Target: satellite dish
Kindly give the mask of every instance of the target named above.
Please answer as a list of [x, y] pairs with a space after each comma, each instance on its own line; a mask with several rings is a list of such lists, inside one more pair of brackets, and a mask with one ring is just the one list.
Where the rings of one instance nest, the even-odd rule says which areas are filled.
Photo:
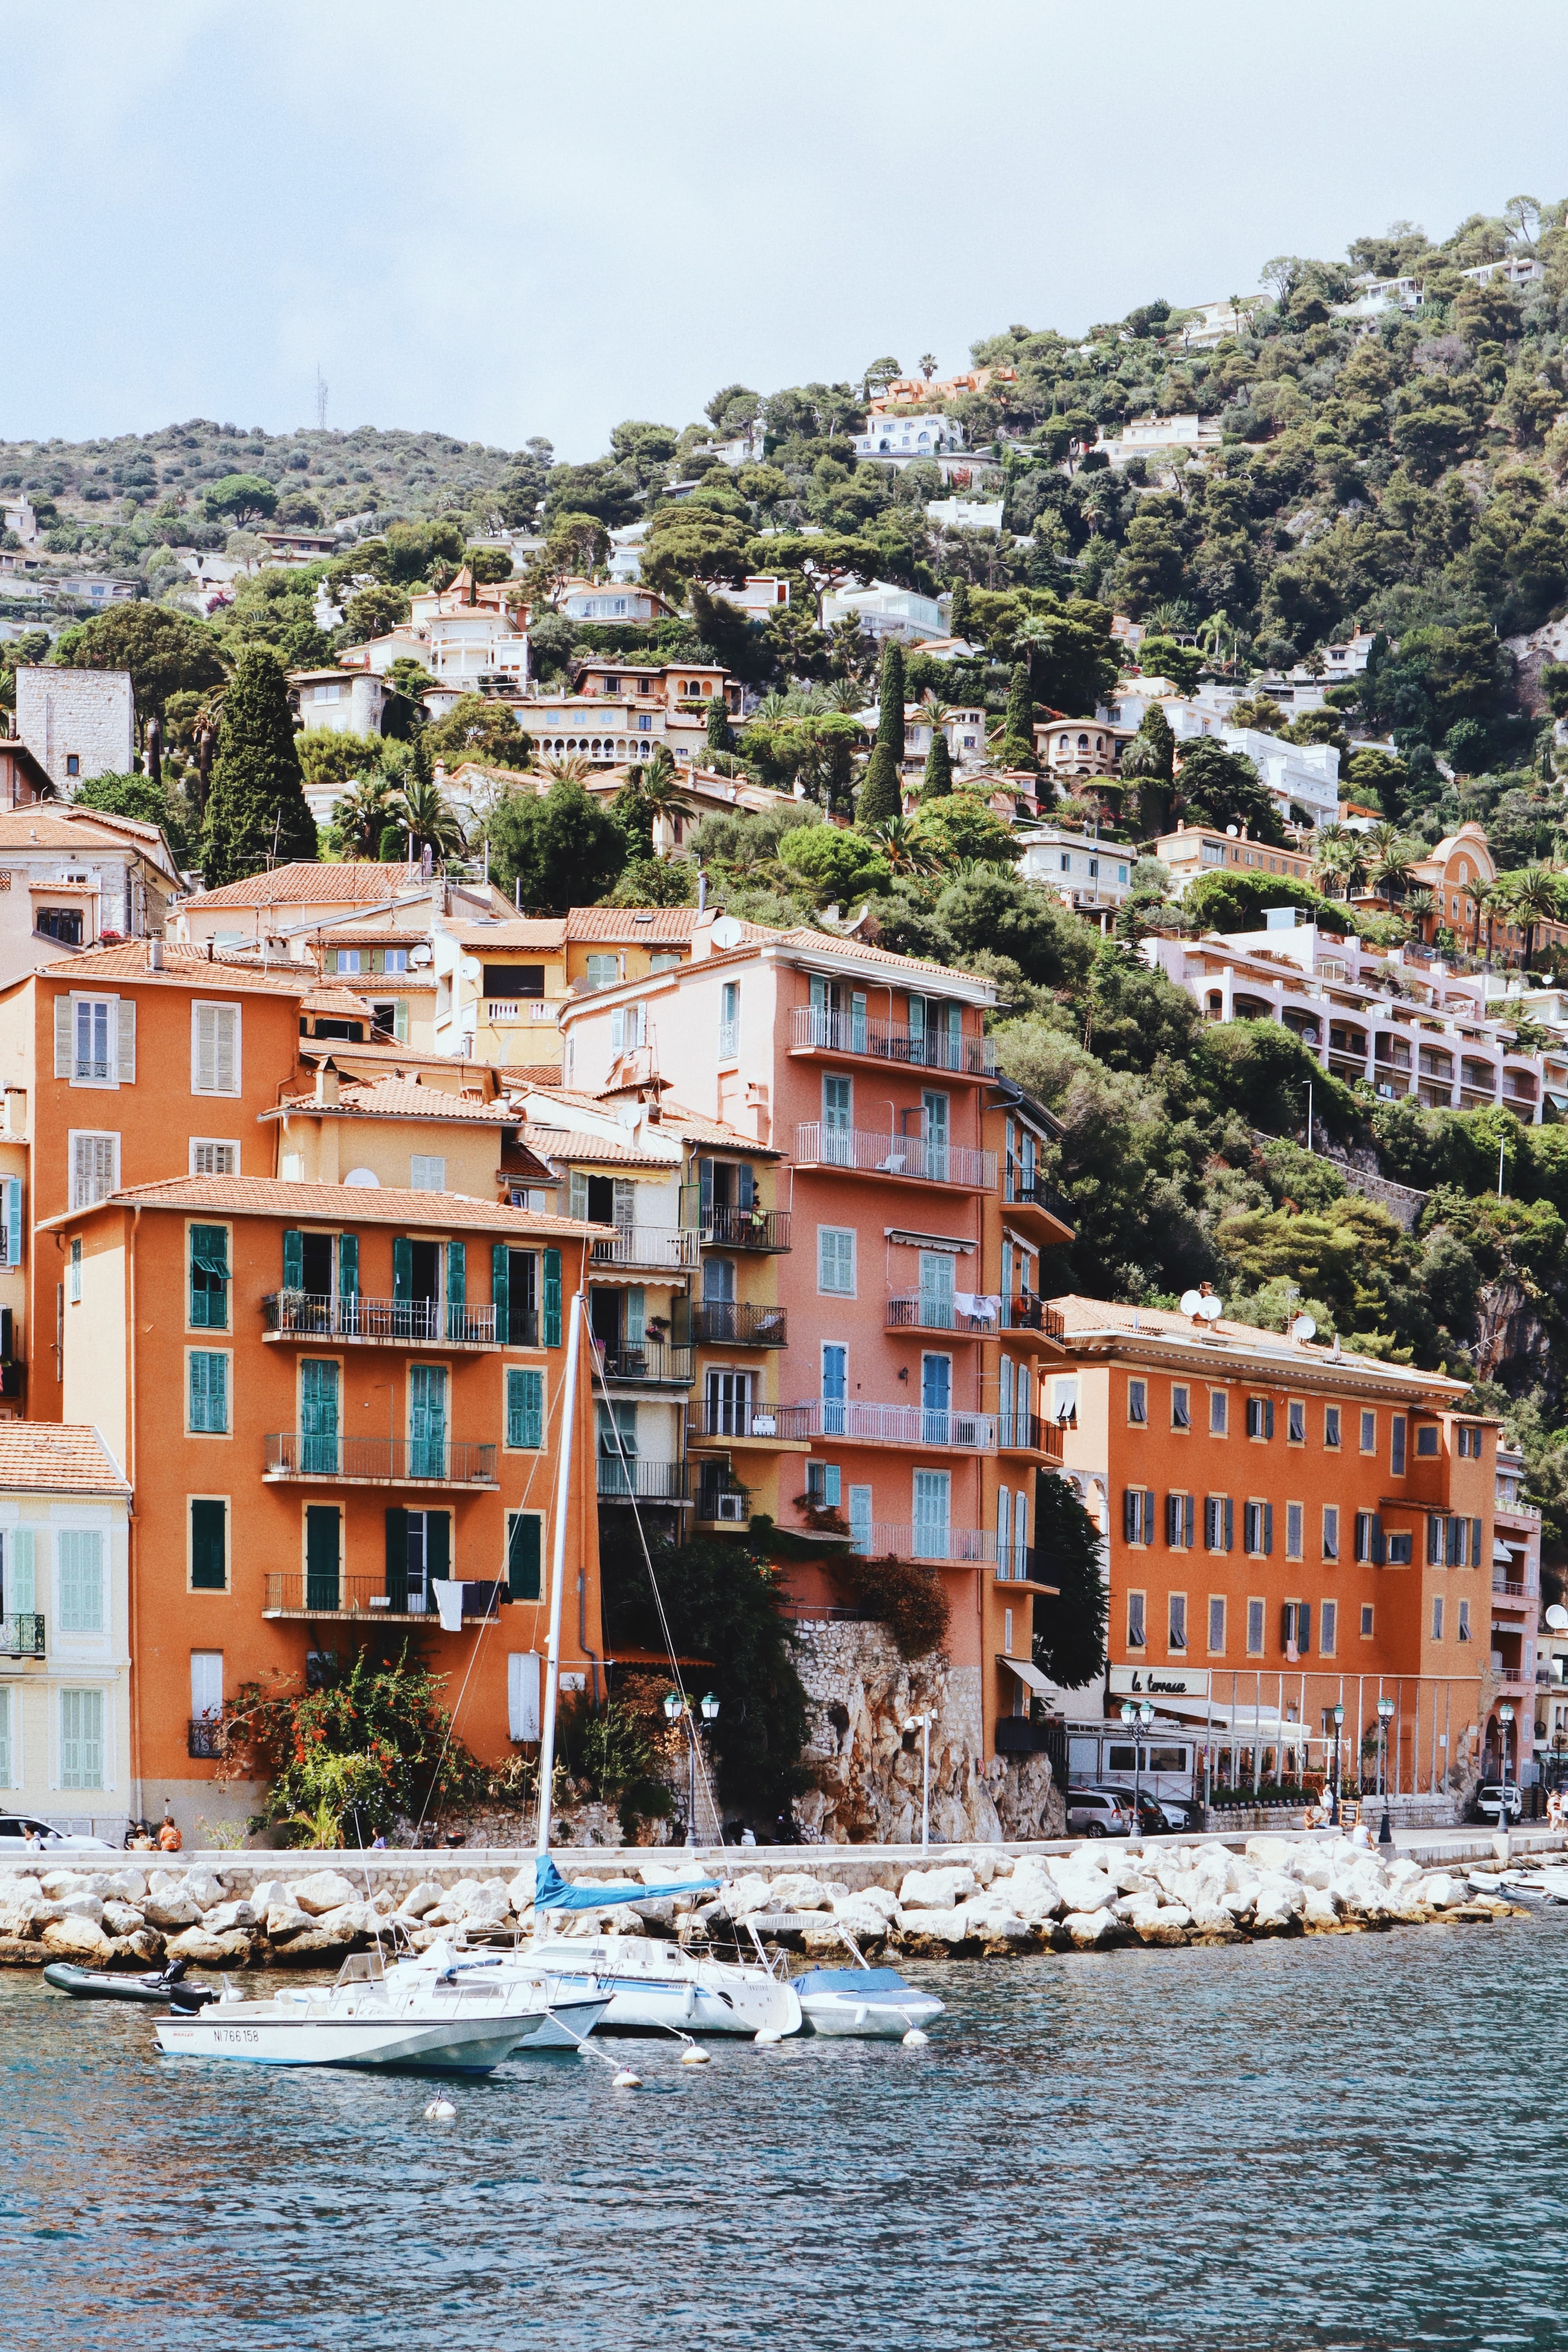
[[1568, 1632], [1568, 1609], [1560, 1604], [1550, 1605], [1545, 1612], [1546, 1622], [1549, 1627], [1555, 1632]]
[[364, 1189], [379, 1189], [379, 1178], [373, 1171], [363, 1168], [356, 1168], [349, 1172], [343, 1181], [346, 1187]]
[[1317, 1328], [1315, 1318], [1304, 1314], [1295, 1318], [1290, 1327], [1290, 1335], [1300, 1342], [1308, 1341], [1315, 1336]]
[[1205, 1321], [1212, 1322], [1220, 1318], [1224, 1312], [1223, 1302], [1217, 1297], [1211, 1296], [1201, 1299], [1197, 1312]]
[[477, 979], [480, 976], [481, 967], [478, 960], [471, 957], [466, 957], [462, 959], [460, 967], [463, 977], [471, 980]]
[[731, 915], [720, 916], [712, 926], [710, 936], [713, 947], [721, 951], [727, 951], [741, 945], [743, 938], [743, 927], [740, 920]]
[[427, 945], [419, 945], [409, 950], [409, 969], [423, 969], [427, 967], [433, 962], [433, 952]]
[[1197, 1316], [1203, 1304], [1202, 1294], [1195, 1288], [1190, 1288], [1182, 1295], [1179, 1304], [1181, 1312], [1189, 1317]]

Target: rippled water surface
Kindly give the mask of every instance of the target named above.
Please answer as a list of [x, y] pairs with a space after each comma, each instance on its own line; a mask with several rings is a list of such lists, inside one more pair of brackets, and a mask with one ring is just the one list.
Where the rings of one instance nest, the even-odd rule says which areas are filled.
[[425, 2123], [428, 2082], [160, 2059], [145, 2012], [50, 1996], [29, 1973], [0, 1974], [0, 2342], [7, 2347], [796, 2347], [941, 2352], [950, 2347], [1188, 2347], [1563, 2346], [1568, 2340], [1563, 2194], [1568, 2122], [1552, 2084], [1568, 1946], [1567, 1910], [1502, 1924], [1229, 1948], [910, 1968], [951, 2004], [926, 2050], [808, 2040], [769, 2050], [713, 2042], [710, 2068], [680, 2070], [672, 2044], [613, 2042], [645, 2075], [643, 2093], [615, 2093], [606, 2069], [569, 2057], [519, 2062], [453, 2090], [455, 2124]]

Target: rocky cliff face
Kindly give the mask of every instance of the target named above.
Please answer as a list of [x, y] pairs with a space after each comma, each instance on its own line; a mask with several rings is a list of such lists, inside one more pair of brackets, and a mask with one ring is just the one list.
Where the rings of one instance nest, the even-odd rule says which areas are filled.
[[921, 1817], [922, 1760], [920, 1734], [906, 1735], [902, 1727], [911, 1717], [931, 1709], [931, 1834], [945, 1843], [1060, 1836], [1066, 1827], [1063, 1801], [1045, 1755], [985, 1760], [978, 1668], [953, 1668], [939, 1653], [911, 1664], [883, 1628], [871, 1623], [836, 1623], [802, 1629], [795, 1664], [816, 1710], [805, 1758], [816, 1784], [796, 1805], [796, 1814], [807, 1836], [836, 1843], [918, 1842]]

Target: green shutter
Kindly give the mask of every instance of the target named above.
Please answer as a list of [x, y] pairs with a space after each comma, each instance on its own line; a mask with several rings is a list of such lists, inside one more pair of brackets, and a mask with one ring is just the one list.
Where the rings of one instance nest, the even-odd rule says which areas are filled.
[[196, 1498], [191, 1502], [191, 1589], [200, 1591], [224, 1591], [226, 1586], [226, 1504], [220, 1498]]
[[466, 1244], [450, 1240], [447, 1246], [447, 1302], [448, 1308], [462, 1308], [466, 1304]]
[[309, 1506], [306, 1514], [306, 1607], [336, 1610], [341, 1602], [340, 1566], [341, 1544], [340, 1511], [336, 1507]]
[[390, 1607], [394, 1612], [406, 1612], [408, 1601], [408, 1513], [404, 1507], [393, 1507], [385, 1510], [385, 1585]]
[[507, 1446], [538, 1450], [543, 1444], [544, 1376], [542, 1371], [530, 1369], [510, 1368], [507, 1376]]
[[339, 1366], [335, 1360], [305, 1360], [300, 1366], [301, 1467], [307, 1474], [333, 1475], [339, 1470]]
[[411, 1300], [413, 1276], [412, 1241], [406, 1237], [395, 1237], [394, 1243], [394, 1300], [405, 1302]]
[[338, 1285], [340, 1296], [344, 1298], [353, 1298], [359, 1296], [359, 1238], [355, 1234], [344, 1234], [339, 1236], [338, 1254]]
[[509, 1515], [507, 1570], [508, 1597], [512, 1601], [538, 1601], [542, 1597], [542, 1516], [530, 1511]]
[[585, 1172], [574, 1169], [570, 1173], [569, 1191], [569, 1213], [574, 1219], [585, 1221], [588, 1216], [588, 1178]]
[[206, 1433], [227, 1433], [226, 1381], [227, 1357], [221, 1353], [193, 1350], [189, 1358], [189, 1424], [191, 1431]]
[[451, 1517], [447, 1512], [427, 1512], [426, 1516], [426, 1580], [449, 1579], [451, 1564]]
[[504, 1345], [510, 1341], [510, 1252], [506, 1244], [497, 1244], [492, 1246], [492, 1296], [495, 1307], [496, 1336], [498, 1342]]
[[283, 1286], [286, 1290], [299, 1291], [303, 1290], [302, 1233], [299, 1231], [285, 1231], [283, 1237]]
[[544, 1265], [543, 1295], [543, 1339], [546, 1347], [552, 1348], [562, 1345], [563, 1316], [562, 1257], [559, 1249], [546, 1249], [543, 1254]]
[[189, 1320], [192, 1328], [219, 1329], [227, 1328], [227, 1286], [229, 1278], [226, 1228], [221, 1226], [194, 1225], [189, 1230]]

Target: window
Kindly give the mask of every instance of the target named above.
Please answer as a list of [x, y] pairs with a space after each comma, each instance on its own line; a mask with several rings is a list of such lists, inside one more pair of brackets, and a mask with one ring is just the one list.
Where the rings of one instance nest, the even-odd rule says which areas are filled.
[[1322, 1516], [1322, 1557], [1325, 1562], [1337, 1563], [1340, 1558], [1340, 1513], [1338, 1506], [1324, 1506]]
[[1304, 1400], [1290, 1400], [1288, 1404], [1288, 1443], [1293, 1445], [1300, 1445], [1305, 1444], [1305, 1428], [1306, 1412]]
[[187, 1356], [188, 1431], [192, 1433], [228, 1433], [228, 1356], [226, 1352], [191, 1349]]
[[1337, 1406], [1326, 1406], [1324, 1416], [1324, 1445], [1326, 1450], [1339, 1450], [1342, 1443], [1341, 1433], [1341, 1409]]
[[[73, 1085], [113, 1086], [134, 1080], [134, 1002], [109, 997], [60, 997], [56, 1000], [57, 1041], [56, 1076], [68, 1075]], [[65, 1068], [61, 1068], [61, 1026], [66, 1034]]]
[[1226, 1604], [1222, 1596], [1211, 1596], [1208, 1602], [1207, 1649], [1210, 1655], [1223, 1655], [1226, 1644]]
[[1406, 1464], [1406, 1417], [1396, 1413], [1391, 1419], [1391, 1475], [1398, 1476], [1405, 1475]]
[[506, 1377], [507, 1446], [512, 1448], [537, 1450], [542, 1446], [544, 1416], [544, 1376], [542, 1370], [508, 1368]]
[[415, 1191], [442, 1192], [446, 1191], [447, 1162], [444, 1157], [423, 1155], [411, 1155], [410, 1189]]
[[241, 1092], [240, 1010], [238, 1005], [198, 1003], [192, 1006], [192, 1091], [196, 1094], [235, 1096]]
[[721, 998], [721, 1012], [718, 1050], [720, 1060], [734, 1059], [739, 1053], [740, 985], [739, 982], [729, 982], [722, 984]]
[[1147, 1424], [1147, 1382], [1140, 1378], [1128, 1381], [1128, 1421], [1131, 1425], [1142, 1426]]
[[[1458, 1604], [1458, 1640], [1461, 1643], [1468, 1643], [1471, 1640], [1470, 1617], [1470, 1602], [1467, 1600], [1461, 1600]], [[1370, 1617], [1370, 1611], [1365, 1611], [1363, 1617]], [[1370, 1632], [1369, 1623], [1363, 1630]]]
[[362, 950], [357, 948], [341, 948], [335, 950], [335, 968], [338, 973], [358, 974], [362, 970]]
[[838, 1509], [841, 1496], [841, 1465], [813, 1460], [806, 1464], [806, 1488], [808, 1496], [816, 1507], [826, 1509]]
[[69, 754], [66, 760], [66, 769], [68, 777], [75, 778], [80, 776], [80, 756], [76, 754]]
[[60, 1761], [60, 1782], [63, 1789], [102, 1790], [105, 1786], [104, 1720], [105, 1695], [99, 1689], [62, 1689], [59, 1694]]
[[[1363, 1604], [1360, 1614], [1360, 1626], [1361, 1637], [1364, 1640], [1373, 1638], [1374, 1612], [1373, 1604]], [[1462, 1631], [1460, 1638], [1466, 1638]], [[1461, 1603], [1461, 1617], [1464, 1612]]]
[[1430, 1459], [1438, 1456], [1440, 1445], [1440, 1432], [1436, 1424], [1426, 1424], [1417, 1426], [1415, 1433], [1415, 1452], [1418, 1459]]
[[1210, 1496], [1205, 1499], [1205, 1548], [1211, 1552], [1230, 1551], [1234, 1545], [1234, 1507], [1230, 1496]]
[[1247, 1435], [1251, 1439], [1271, 1440], [1274, 1434], [1274, 1404], [1271, 1399], [1250, 1397], [1246, 1401]]
[[1320, 1655], [1330, 1658], [1335, 1654], [1337, 1644], [1337, 1603], [1331, 1601], [1324, 1601], [1320, 1606]]
[[1186, 1385], [1177, 1384], [1172, 1388], [1171, 1425], [1173, 1431], [1189, 1431], [1191, 1426], [1190, 1409], [1190, 1391]]
[[1263, 1655], [1265, 1637], [1265, 1603], [1261, 1599], [1250, 1598], [1247, 1605], [1247, 1654], [1250, 1656]]
[[645, 1007], [639, 1003], [613, 1009], [611, 1014], [611, 1052], [616, 1055], [636, 1051], [645, 1043]]
[[68, 1263], [68, 1297], [72, 1305], [80, 1303], [82, 1296], [82, 1266], [83, 1246], [80, 1236], [75, 1236], [71, 1239]]
[[1389, 1567], [1408, 1566], [1412, 1563], [1414, 1538], [1409, 1531], [1389, 1533], [1385, 1539], [1385, 1562]]
[[1166, 1541], [1169, 1548], [1185, 1549], [1193, 1547], [1194, 1529], [1194, 1503], [1191, 1494], [1173, 1492], [1166, 1497]]
[[192, 1224], [187, 1230], [188, 1266], [188, 1321], [190, 1328], [224, 1330], [228, 1327], [227, 1303], [230, 1276], [227, 1248], [229, 1232], [226, 1226]]
[[1429, 1514], [1426, 1518], [1426, 1559], [1427, 1566], [1442, 1566], [1446, 1564], [1445, 1523], [1441, 1514]]
[[1434, 1643], [1440, 1643], [1444, 1638], [1444, 1601], [1442, 1596], [1434, 1597], [1432, 1604], [1432, 1626], [1431, 1638]]
[[72, 1130], [68, 1134], [71, 1208], [89, 1207], [108, 1197], [119, 1188], [120, 1139], [118, 1133], [98, 1133]]
[[1272, 1504], [1259, 1500], [1248, 1500], [1244, 1507], [1244, 1549], [1250, 1554], [1263, 1557], [1271, 1554], [1273, 1546], [1273, 1508]]
[[586, 959], [586, 979], [589, 991], [597, 991], [616, 984], [620, 976], [619, 957], [614, 953], [590, 953]]
[[1300, 1560], [1304, 1557], [1304, 1507], [1300, 1502], [1288, 1502], [1286, 1507], [1286, 1556], [1288, 1559]]
[[192, 1497], [189, 1506], [189, 1583], [191, 1591], [226, 1591], [228, 1583], [227, 1538], [227, 1502], [224, 1497]]
[[1294, 1649], [1296, 1657], [1304, 1657], [1310, 1653], [1310, 1606], [1307, 1603], [1288, 1601], [1282, 1607], [1282, 1643], [1289, 1657]]
[[1359, 1450], [1363, 1454], [1373, 1454], [1377, 1449], [1376, 1421], [1375, 1411], [1363, 1410], [1360, 1415], [1360, 1429]]
[[818, 1226], [818, 1292], [852, 1297], [856, 1294], [856, 1229]]
[[1168, 1649], [1173, 1653], [1184, 1653], [1187, 1645], [1187, 1611], [1186, 1595], [1179, 1593], [1171, 1593], [1168, 1599]]
[[507, 1598], [512, 1601], [537, 1601], [542, 1598], [542, 1514], [534, 1510], [506, 1513], [506, 1570]]
[[1461, 1458], [1479, 1459], [1482, 1455], [1484, 1431], [1479, 1426], [1460, 1424], [1458, 1431], [1458, 1453]]
[[1227, 1434], [1228, 1420], [1228, 1393], [1222, 1390], [1210, 1391], [1209, 1406], [1209, 1433], [1222, 1436]]
[[1136, 1546], [1147, 1546], [1154, 1541], [1154, 1495], [1152, 1490], [1137, 1487], [1124, 1489], [1123, 1507], [1123, 1534], [1125, 1542]]
[[238, 1141], [193, 1138], [190, 1143], [190, 1174], [209, 1177], [235, 1175], [240, 1173], [240, 1149]]
[[60, 1633], [100, 1633], [106, 1630], [103, 1556], [104, 1537], [100, 1530], [59, 1530], [56, 1536], [58, 1625]]
[[1127, 1647], [1141, 1650], [1145, 1646], [1145, 1594], [1142, 1591], [1131, 1591], [1128, 1595], [1127, 1627]]

